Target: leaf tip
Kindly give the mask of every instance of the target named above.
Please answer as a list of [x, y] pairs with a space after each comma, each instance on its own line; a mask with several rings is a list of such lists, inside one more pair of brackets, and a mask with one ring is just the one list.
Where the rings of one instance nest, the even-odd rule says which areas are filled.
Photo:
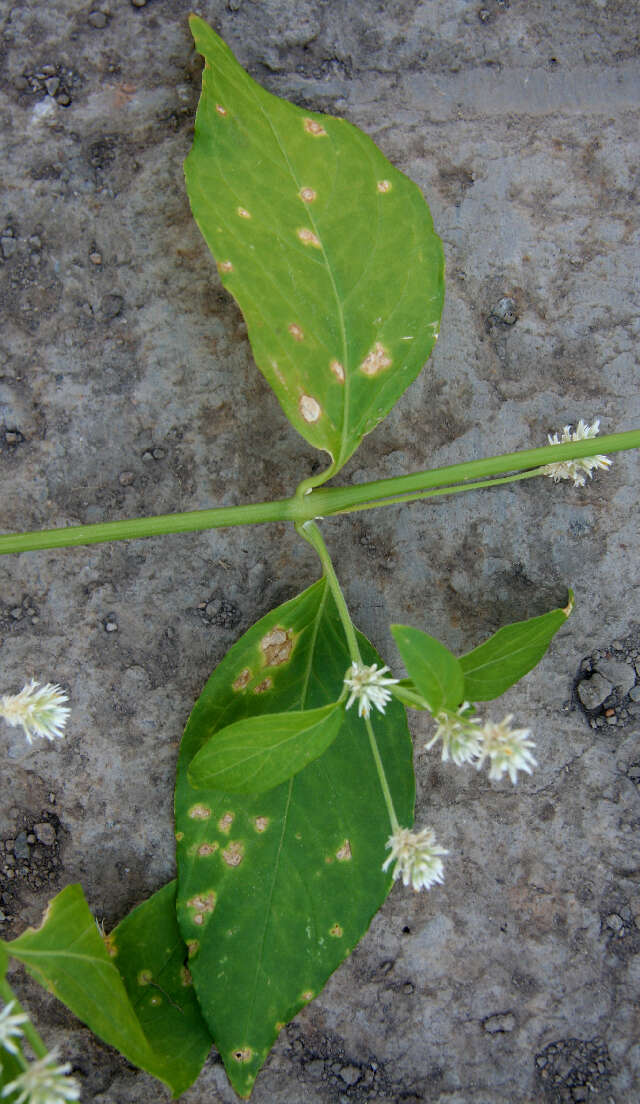
[[575, 598], [573, 590], [570, 587], [568, 590], [568, 601], [566, 606], [561, 609], [567, 619], [573, 611], [575, 604]]

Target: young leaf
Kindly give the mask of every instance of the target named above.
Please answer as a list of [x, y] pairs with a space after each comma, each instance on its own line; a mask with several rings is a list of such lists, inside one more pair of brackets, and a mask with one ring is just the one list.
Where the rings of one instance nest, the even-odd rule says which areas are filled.
[[[51, 901], [40, 928], [28, 930], [7, 945], [8, 949], [46, 989], [56, 996], [99, 1037], [117, 1049], [132, 1063], [165, 1082], [176, 1096], [181, 1093], [198, 1074], [203, 1059], [197, 1058], [202, 1049], [203, 1029], [199, 1027], [200, 1051], [191, 1039], [187, 1044], [187, 1056], [183, 1058], [179, 1049], [187, 1039], [187, 1032], [176, 1027], [180, 1022], [177, 1016], [173, 1019], [178, 1045], [153, 1049], [135, 1012], [120, 974], [102, 939], [79, 885], [70, 885]], [[142, 1012], [148, 1023], [157, 1011], [158, 1026], [153, 1028], [153, 1034], [165, 1043], [167, 988], [163, 985], [164, 996], [157, 1006], [146, 1005]], [[155, 963], [165, 954], [168, 961], [175, 952], [175, 939], [159, 948], [147, 948], [152, 981]], [[190, 1012], [188, 1030], [192, 1031], [195, 1018]], [[168, 931], [160, 925], [160, 931], [164, 937]], [[159, 909], [153, 908], [157, 920]]]
[[424, 696], [430, 711], [434, 716], [443, 709], [457, 709], [464, 697], [463, 689], [464, 685], [463, 675], [459, 661], [443, 644], [425, 632], [408, 626], [392, 625], [391, 630], [401, 656], [417, 690]]
[[541, 660], [557, 630], [562, 627], [570, 614], [574, 603], [573, 592], [569, 591], [568, 605], [531, 619], [505, 626], [499, 630], [481, 645], [459, 659], [464, 675], [464, 698], [470, 701], [488, 701], [496, 698], [521, 679]]
[[427, 206], [417, 186], [392, 166], [369, 138], [344, 120], [304, 110], [265, 91], [241, 68], [224, 42], [196, 15], [190, 19], [197, 49], [206, 59], [193, 148], [184, 165], [192, 212], [216, 260], [223, 284], [236, 299], [244, 315], [256, 363], [276, 393], [287, 417], [309, 443], [332, 454], [332, 474], [346, 462], [364, 436], [384, 417], [420, 371], [436, 340], [443, 301], [443, 253]]
[[317, 709], [264, 715], [239, 721], [226, 727], [211, 737], [192, 761], [188, 770], [188, 780], [194, 788], [223, 789], [227, 791], [247, 794], [265, 792], [296, 774], [324, 752], [337, 736], [344, 718], [344, 709], [334, 703]]
[[[292, 778], [264, 794], [241, 795], [215, 790], [194, 790], [188, 783], [188, 767], [202, 746], [219, 730], [244, 718], [320, 707], [339, 697], [351, 661], [336, 608], [324, 578], [296, 598], [268, 614], [242, 637], [212, 674], [189, 720], [181, 746], [176, 794], [179, 883], [178, 919], [191, 956], [189, 964], [200, 1004], [235, 1090], [246, 1096], [281, 1027], [319, 992], [329, 976], [357, 944], [390, 888], [391, 878], [381, 870], [390, 827], [364, 724], [353, 709], [347, 713], [337, 737], [325, 753]], [[412, 824], [413, 792], [412, 748], [403, 708], [394, 701], [372, 719], [398, 816], [403, 826]], [[359, 638], [364, 663], [382, 662], [365, 639]]]

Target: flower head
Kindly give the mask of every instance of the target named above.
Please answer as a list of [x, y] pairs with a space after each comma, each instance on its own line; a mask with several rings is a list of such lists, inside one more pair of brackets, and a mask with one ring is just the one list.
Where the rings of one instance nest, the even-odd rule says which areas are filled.
[[4, 1087], [0, 1096], [3, 1099], [15, 1093], [19, 1094], [15, 1100], [15, 1104], [65, 1104], [69, 1101], [76, 1101], [80, 1099], [80, 1086], [76, 1080], [68, 1076], [71, 1067], [69, 1063], [55, 1066], [59, 1052], [55, 1049], [44, 1057], [34, 1062], [22, 1073]]
[[[612, 462], [607, 456], [599, 454], [595, 456], [548, 464], [542, 468], [542, 472], [557, 482], [562, 479], [572, 479], [575, 486], [584, 486], [587, 474], [591, 479], [594, 468], [608, 470]], [[592, 426], [588, 425], [580, 418], [576, 430], [572, 432], [570, 424], [563, 428], [561, 437], [556, 433], [547, 437], [550, 445], [564, 444], [589, 439], [595, 437], [599, 430], [599, 419], [596, 419]]]
[[48, 739], [61, 738], [70, 710], [62, 705], [68, 700], [60, 686], [49, 684], [40, 687], [33, 679], [16, 695], [5, 695], [0, 698], [0, 715], [12, 727], [22, 725], [28, 744], [31, 744], [34, 735]]
[[396, 865], [393, 870], [394, 882], [401, 877], [405, 886], [412, 885], [415, 890], [428, 889], [435, 883], [442, 883], [444, 870], [440, 856], [449, 853], [435, 843], [435, 836], [431, 828], [427, 827], [417, 832], [404, 828], [398, 828], [388, 840], [386, 846], [391, 852], [381, 868], [385, 871], [393, 861]]
[[385, 713], [385, 707], [391, 698], [391, 694], [387, 687], [395, 684], [400, 680], [384, 677], [389, 668], [384, 665], [379, 671], [376, 664], [369, 666], [355, 661], [347, 671], [344, 680], [344, 684], [350, 691], [350, 696], [347, 702], [346, 709], [350, 708], [354, 701], [359, 700], [358, 713], [360, 717], [369, 718], [371, 706], [375, 706], [381, 713]]
[[536, 745], [529, 738], [531, 734], [530, 729], [510, 729], [511, 715], [507, 715], [501, 723], [486, 721], [480, 731], [481, 741], [481, 750], [476, 764], [479, 770], [487, 758], [490, 764], [489, 775], [490, 780], [498, 780], [507, 772], [514, 785], [517, 781], [517, 770], [523, 770], [531, 774], [531, 767], [538, 764], [530, 750]]
[[442, 711], [435, 715], [437, 726], [435, 734], [425, 746], [428, 750], [440, 739], [442, 743], [442, 761], [448, 761], [450, 757], [456, 765], [461, 765], [466, 762], [472, 762], [479, 756], [481, 745], [479, 732], [477, 727], [480, 723], [480, 719], [467, 715], [470, 705], [467, 701], [463, 703], [456, 712]]
[[22, 1037], [23, 1033], [21, 1028], [24, 1023], [28, 1021], [28, 1016], [24, 1013], [18, 1013], [12, 1014], [12, 1009], [16, 1002], [11, 1000], [0, 1013], [0, 1045], [4, 1047], [8, 1052], [14, 1055], [18, 1055], [19, 1051], [15, 1044], [14, 1040]]

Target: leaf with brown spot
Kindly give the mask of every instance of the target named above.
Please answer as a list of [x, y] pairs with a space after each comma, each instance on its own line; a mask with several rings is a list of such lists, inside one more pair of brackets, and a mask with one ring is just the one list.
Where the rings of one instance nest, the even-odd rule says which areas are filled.
[[[185, 941], [200, 941], [189, 962], [200, 1004], [235, 1090], [247, 1096], [280, 1028], [314, 996], [363, 935], [393, 882], [381, 869], [391, 828], [364, 725], [354, 709], [344, 714], [340, 730], [326, 751], [293, 777], [265, 793], [244, 795], [215, 789], [194, 791], [189, 782], [189, 771], [204, 745], [211, 746], [232, 726], [294, 718], [320, 712], [339, 697], [350, 658], [338, 613], [324, 578], [297, 597], [268, 614], [236, 643], [209, 679], [192, 713], [181, 744], [176, 793], [176, 822], [184, 836], [177, 849], [179, 877], [178, 918]], [[400, 823], [412, 824], [414, 787], [411, 744], [403, 708], [394, 700], [372, 720]], [[231, 688], [238, 671], [259, 666], [261, 643], [275, 628], [286, 626], [296, 638], [289, 663], [272, 668], [273, 686], [267, 695], [238, 694]], [[204, 925], [195, 925], [187, 902], [214, 888], [217, 906]], [[187, 812], [200, 799], [213, 809], [209, 822], [193, 820]], [[221, 851], [204, 861], [197, 856], [197, 847], [216, 838]], [[242, 861], [234, 866], [224, 861], [224, 850], [243, 843]], [[364, 663], [382, 663], [369, 642], [359, 637]], [[233, 813], [232, 838], [215, 831], [214, 824]], [[338, 917], [343, 934], [339, 940], [329, 934]]]
[[[187, 188], [194, 217], [219, 264], [221, 279], [244, 313], [255, 361], [275, 392], [289, 420], [308, 442], [332, 455], [331, 475], [342, 467], [363, 438], [386, 415], [420, 371], [437, 338], [444, 293], [444, 255], [426, 203], [417, 186], [391, 165], [371, 139], [343, 119], [306, 111], [267, 92], [242, 69], [224, 42], [201, 18], [190, 17], [196, 47], [206, 60], [193, 147], [185, 163]], [[340, 364], [343, 380], [330, 366]]]

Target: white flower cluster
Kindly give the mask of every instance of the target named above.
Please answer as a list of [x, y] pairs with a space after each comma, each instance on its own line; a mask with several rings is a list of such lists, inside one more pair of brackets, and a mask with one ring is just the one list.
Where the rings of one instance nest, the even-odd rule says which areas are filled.
[[15, 1056], [19, 1054], [15, 1041], [23, 1036], [22, 1025], [28, 1021], [28, 1016], [24, 1013], [13, 1013], [12, 1010], [15, 1005], [16, 1001], [10, 1001], [0, 1013], [0, 1044], [6, 1051]]
[[[593, 470], [598, 469], [608, 470], [612, 462], [607, 456], [599, 454], [592, 457], [584, 457], [579, 459], [547, 464], [541, 469], [542, 473], [550, 477], [556, 482], [565, 479], [572, 479], [576, 487], [585, 485], [587, 474], [591, 479]], [[566, 425], [563, 429], [560, 438], [557, 433], [548, 436], [549, 445], [557, 445], [577, 442], [595, 437], [598, 433], [600, 424], [597, 418], [591, 427], [580, 418], [576, 430], [572, 432], [571, 425]]]
[[442, 744], [442, 758], [445, 762], [450, 758], [458, 765], [468, 762], [475, 764], [479, 770], [488, 760], [489, 766], [489, 778], [494, 781], [499, 780], [506, 772], [515, 785], [519, 769], [531, 774], [531, 767], [537, 765], [531, 750], [536, 745], [530, 738], [531, 730], [511, 728], [512, 715], [507, 715], [501, 723], [480, 720], [468, 714], [469, 703], [465, 702], [455, 714], [444, 711], [436, 715], [437, 730], [425, 747], [429, 750], [439, 739]]
[[385, 713], [385, 708], [392, 696], [387, 687], [395, 684], [400, 680], [384, 677], [389, 670], [388, 666], [383, 666], [379, 671], [376, 664], [369, 666], [355, 661], [347, 671], [344, 679], [344, 683], [350, 693], [346, 708], [350, 708], [354, 701], [358, 700], [358, 716], [366, 718], [370, 717], [371, 706], [375, 706], [381, 713]]
[[388, 840], [386, 846], [391, 852], [381, 868], [386, 871], [391, 863], [395, 863], [393, 874], [394, 881], [401, 878], [405, 886], [412, 885], [415, 890], [428, 889], [435, 883], [442, 883], [444, 870], [441, 856], [449, 853], [436, 843], [433, 830], [427, 827], [415, 832], [407, 828], [399, 827]]
[[14, 1104], [66, 1104], [70, 1101], [78, 1101], [80, 1097], [80, 1086], [76, 1080], [68, 1075], [71, 1068], [69, 1063], [55, 1065], [59, 1056], [56, 1048], [44, 1057], [30, 1064], [27, 1069], [3, 1087], [0, 1099], [4, 1099], [17, 1093]]
[[28, 743], [31, 744], [34, 735], [51, 740], [64, 737], [63, 730], [70, 712], [64, 705], [68, 699], [59, 685], [47, 684], [43, 686], [32, 680], [16, 695], [5, 695], [0, 697], [0, 715], [11, 727], [22, 726]]

